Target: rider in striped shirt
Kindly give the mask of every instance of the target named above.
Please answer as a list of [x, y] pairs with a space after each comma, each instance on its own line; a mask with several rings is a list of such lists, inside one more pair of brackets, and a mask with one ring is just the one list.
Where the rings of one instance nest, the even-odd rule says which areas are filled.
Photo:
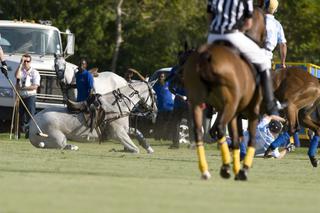
[[271, 115], [278, 115], [278, 108], [273, 93], [272, 83], [270, 74], [271, 64], [271, 60], [266, 55], [265, 49], [261, 48], [253, 41], [243, 34], [244, 31], [250, 29], [252, 25], [253, 5], [253, 0], [208, 0], [207, 5], [208, 19], [210, 24], [209, 27], [209, 33], [207, 41], [210, 44], [217, 40], [226, 40], [230, 42], [244, 54], [253, 64], [257, 65], [261, 78], [264, 100], [266, 104], [267, 113]]

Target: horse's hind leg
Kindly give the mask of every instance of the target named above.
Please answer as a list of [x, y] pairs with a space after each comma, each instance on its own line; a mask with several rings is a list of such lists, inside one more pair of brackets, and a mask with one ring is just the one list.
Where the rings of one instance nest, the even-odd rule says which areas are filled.
[[236, 177], [240, 170], [240, 154], [239, 137], [238, 125], [238, 121], [237, 117], [234, 117], [231, 121], [229, 131], [230, 135], [232, 139], [233, 165], [233, 171]]
[[45, 138], [35, 134], [33, 126], [31, 126], [30, 131], [30, 141], [34, 146], [38, 148], [55, 149], [63, 149], [67, 144], [67, 140], [65, 134], [60, 131], [61, 130], [57, 130], [45, 131], [48, 133], [48, 137]]
[[227, 179], [228, 178], [230, 178], [230, 168], [231, 158], [228, 145], [226, 140], [225, 133], [225, 125], [221, 124], [224, 122], [221, 122], [222, 118], [223, 112], [219, 112], [214, 124], [210, 130], [210, 136], [216, 140], [218, 138], [217, 142], [220, 147], [221, 156], [222, 160], [222, 165], [220, 169], [220, 176]]
[[131, 139], [128, 134], [128, 132], [121, 124], [117, 124], [117, 121], [114, 121], [110, 123], [110, 127], [113, 133], [115, 138], [119, 140], [129, 152], [135, 153], [139, 153], [139, 148], [135, 145]]
[[129, 130], [129, 134], [130, 136], [134, 136], [138, 141], [140, 146], [142, 146], [147, 152], [147, 153], [151, 154], [155, 152], [154, 151], [150, 145], [144, 137], [144, 135], [136, 128], [134, 128], [130, 127]]
[[206, 180], [210, 178], [211, 176], [210, 172], [209, 174], [208, 165], [206, 159], [203, 141], [202, 121], [203, 119], [203, 110], [200, 105], [193, 106], [193, 110], [192, 108], [193, 113], [194, 125], [194, 129], [195, 137], [196, 147], [198, 158], [199, 169], [201, 173], [201, 178]]
[[[225, 133], [225, 127], [232, 119], [232, 125], [236, 131], [237, 131], [237, 122], [236, 118], [233, 118], [236, 112], [236, 110], [238, 106], [236, 103], [238, 103], [237, 99], [232, 97], [229, 97], [229, 101], [228, 99], [225, 103], [224, 109], [220, 115], [219, 120], [217, 117], [217, 124], [215, 125], [217, 129], [219, 141], [218, 142], [220, 145], [220, 149], [222, 158], [222, 162], [223, 164], [221, 168], [220, 173], [223, 178], [230, 178], [230, 173], [229, 171], [229, 175], [222, 176], [221, 170], [226, 170], [230, 169], [231, 158], [229, 148], [226, 140]], [[232, 133], [238, 135], [238, 133], [236, 132], [237, 133]], [[226, 174], [228, 173], [224, 173], [222, 174]]]
[[247, 153], [244, 159], [243, 166], [243, 167], [235, 178], [237, 180], [241, 180], [246, 181], [247, 179], [247, 174], [249, 170], [252, 166], [254, 156], [255, 152], [256, 138], [255, 139], [256, 132], [256, 128], [258, 123], [258, 119], [257, 117], [255, 118], [250, 118], [249, 121], [249, 127], [248, 125], [249, 131], [249, 137], [248, 148]]
[[319, 131], [320, 124], [320, 120], [317, 118], [320, 118], [318, 111], [318, 109], [320, 106], [320, 99], [317, 99], [311, 107], [306, 110], [303, 114], [302, 119], [301, 117], [303, 124], [304, 122], [305, 126], [311, 129], [315, 132]]

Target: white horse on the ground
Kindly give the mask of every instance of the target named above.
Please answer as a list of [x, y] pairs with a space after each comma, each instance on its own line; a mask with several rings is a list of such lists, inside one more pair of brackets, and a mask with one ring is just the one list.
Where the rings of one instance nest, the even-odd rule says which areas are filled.
[[[78, 70], [77, 68], [66, 66], [66, 63], [63, 57], [59, 55], [55, 55], [55, 69], [57, 77], [58, 82], [60, 85], [64, 97], [74, 101], [76, 100], [76, 84], [75, 75]], [[94, 68], [90, 70], [94, 77], [94, 89], [96, 93], [100, 94], [104, 94], [110, 92], [115, 89], [125, 86], [129, 83], [122, 77], [112, 72], [105, 71], [100, 73], [97, 72], [98, 68]]]
[[[89, 127], [84, 122], [84, 118], [82, 113], [78, 114], [70, 114], [67, 109], [57, 109], [49, 108], [51, 109], [46, 109], [39, 113], [36, 117], [40, 117], [45, 114], [43, 122], [49, 127], [46, 128], [56, 128], [55, 125], [62, 129], [67, 139], [81, 142], [96, 141], [102, 138], [98, 138], [98, 135], [94, 128], [91, 132]], [[72, 100], [76, 100], [75, 77], [76, 70], [68, 68], [63, 57], [56, 55], [55, 68], [58, 81], [65, 98]], [[126, 80], [120, 76], [112, 72], [107, 72], [97, 73], [97, 68], [94, 73], [94, 87], [96, 93], [103, 94], [110, 92], [120, 87], [127, 86], [128, 84]], [[140, 145], [152, 153], [153, 151], [142, 135], [137, 129], [129, 128], [129, 119], [122, 119], [122, 122], [119, 121], [127, 131], [127, 134], [134, 136], [138, 140]], [[40, 139], [35, 136], [36, 132], [33, 124], [31, 124], [29, 137], [31, 142], [37, 147], [45, 147], [46, 144], [42, 143], [38, 144]], [[47, 148], [59, 148], [72, 149], [76, 147], [72, 146], [67, 146], [66, 143], [61, 140], [61, 138], [57, 137], [55, 142], [52, 144], [47, 144]], [[103, 136], [109, 136], [113, 134], [111, 127], [102, 129], [103, 133]], [[62, 123], [57, 121], [56, 124], [52, 123], [58, 119], [56, 118], [62, 119]], [[121, 143], [127, 143], [122, 140], [120, 138]], [[46, 122], [45, 119], [49, 119]], [[53, 144], [59, 144], [58, 146]]]
[[[103, 95], [97, 99], [100, 104], [101, 110], [103, 110], [105, 115], [101, 131], [107, 131], [107, 135], [120, 141], [128, 152], [139, 153], [139, 149], [132, 141], [128, 134], [130, 130], [129, 125], [129, 115], [132, 109], [137, 105], [138, 105], [145, 109], [154, 113], [157, 111], [153, 91], [148, 83], [144, 82], [135, 82]], [[37, 127], [32, 121], [30, 122], [29, 135], [30, 142], [36, 147], [41, 148], [71, 149], [77, 149], [76, 146], [70, 145], [67, 144], [67, 139], [77, 141], [87, 141], [87, 137], [90, 132], [90, 128], [86, 125], [87, 121], [85, 120], [84, 113], [72, 114], [67, 109], [55, 108], [48, 108], [35, 115], [35, 119], [42, 131], [48, 135], [47, 138], [39, 136]], [[146, 149], [148, 153], [153, 153], [152, 148], [147, 144], [141, 145]], [[96, 131], [92, 131], [90, 137], [97, 140], [98, 136]], [[85, 102], [80, 102], [79, 105], [84, 106]]]

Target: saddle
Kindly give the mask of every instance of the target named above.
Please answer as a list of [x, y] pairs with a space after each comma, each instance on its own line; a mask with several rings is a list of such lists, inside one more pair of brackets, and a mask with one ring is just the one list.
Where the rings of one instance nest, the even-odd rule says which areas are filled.
[[78, 113], [87, 111], [87, 105], [86, 101], [80, 102], [70, 101], [72, 100], [68, 99], [66, 101], [68, 111], [71, 113], [76, 114]]
[[102, 139], [102, 134], [100, 130], [100, 126], [103, 122], [105, 115], [105, 114], [104, 110], [100, 110], [99, 107], [101, 104], [99, 101], [100, 94], [94, 94], [89, 96], [87, 100], [82, 102], [75, 102], [68, 99], [67, 98], [66, 104], [67, 102], [67, 108], [70, 113], [76, 114], [83, 113], [83, 115], [86, 126], [90, 128], [90, 133], [92, 133], [93, 129], [96, 129], [98, 135], [99, 141], [100, 143]]
[[90, 69], [89, 71], [92, 75], [94, 77], [98, 77], [99, 75], [98, 70], [99, 69], [95, 67], [95, 68]]

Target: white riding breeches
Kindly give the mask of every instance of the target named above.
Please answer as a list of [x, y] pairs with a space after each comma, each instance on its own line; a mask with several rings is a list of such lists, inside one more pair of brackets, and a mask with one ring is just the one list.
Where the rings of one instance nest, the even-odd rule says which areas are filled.
[[267, 50], [264, 51], [266, 51], [266, 55], [270, 60], [271, 62], [273, 58], [273, 53], [271, 51]]
[[217, 40], [225, 40], [231, 42], [235, 47], [239, 49], [239, 51], [247, 57], [251, 62], [252, 63], [260, 67], [260, 71], [263, 71], [271, 69], [271, 61], [267, 55], [266, 56], [266, 51], [264, 48], [260, 48], [256, 43], [239, 31], [235, 32], [226, 34], [216, 34], [210, 33], [208, 36], [207, 43], [210, 44]]

